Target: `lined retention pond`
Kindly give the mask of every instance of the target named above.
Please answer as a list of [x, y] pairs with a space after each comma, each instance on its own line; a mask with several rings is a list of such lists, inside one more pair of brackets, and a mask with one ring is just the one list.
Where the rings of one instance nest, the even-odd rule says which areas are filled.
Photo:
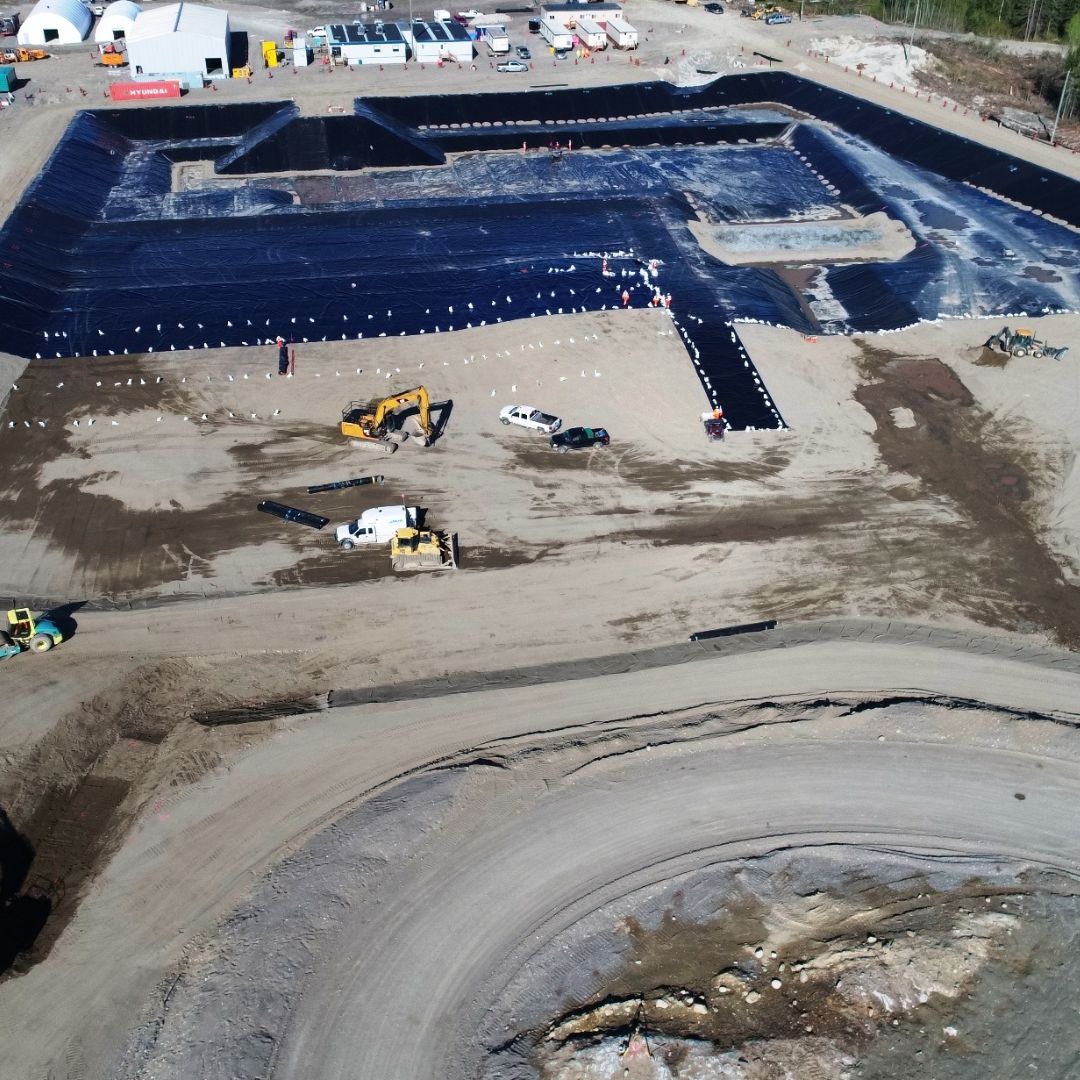
[[[435, 333], [535, 316], [618, 306], [625, 288], [640, 307], [657, 291], [672, 296], [675, 317], [709, 400], [722, 402], [735, 427], [775, 427], [784, 421], [737, 338], [738, 321], [764, 321], [812, 334], [892, 330], [934, 317], [1028, 314], [1080, 309], [1080, 184], [854, 98], [784, 74], [736, 75], [684, 91], [662, 83], [610, 89], [357, 100], [353, 116], [301, 117], [292, 103], [89, 111], [76, 116], [47, 165], [0, 232], [0, 338], [6, 350], [26, 357], [58, 358], [261, 344], [279, 333], [298, 342]], [[702, 251], [687, 224], [698, 217], [719, 223], [823, 221], [882, 211], [902, 222], [916, 238], [916, 249], [894, 262], [815, 264], [808, 273], [781, 276], [770, 266], [729, 266]]]

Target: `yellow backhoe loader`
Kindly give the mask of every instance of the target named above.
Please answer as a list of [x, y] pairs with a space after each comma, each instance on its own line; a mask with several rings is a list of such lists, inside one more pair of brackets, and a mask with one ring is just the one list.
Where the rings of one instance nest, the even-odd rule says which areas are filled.
[[340, 431], [355, 445], [369, 446], [387, 453], [395, 452], [398, 445], [408, 439], [408, 433], [401, 428], [403, 411], [415, 408], [417, 425], [424, 445], [429, 446], [433, 433], [430, 414], [430, 400], [426, 387], [420, 386], [391, 396], [367, 405], [354, 401], [343, 410]]

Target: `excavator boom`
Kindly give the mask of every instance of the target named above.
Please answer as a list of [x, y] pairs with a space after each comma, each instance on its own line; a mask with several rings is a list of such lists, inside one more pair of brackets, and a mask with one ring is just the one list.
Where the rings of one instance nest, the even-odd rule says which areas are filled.
[[418, 413], [418, 422], [427, 445], [433, 434], [430, 415], [430, 397], [425, 387], [421, 386], [392, 395], [368, 406], [353, 401], [342, 413], [341, 431], [344, 436], [360, 441], [386, 443], [389, 447], [394, 445], [392, 438], [395, 429], [390, 422], [392, 418], [403, 410], [415, 406]]

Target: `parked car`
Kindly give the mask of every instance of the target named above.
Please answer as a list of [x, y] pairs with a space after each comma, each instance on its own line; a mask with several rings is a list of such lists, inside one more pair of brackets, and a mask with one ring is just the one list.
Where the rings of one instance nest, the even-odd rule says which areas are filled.
[[766, 16], [764, 20], [766, 25], [770, 25], [787, 24], [792, 23], [792, 16], [780, 13], [773, 13]]
[[527, 405], [513, 405], [504, 407], [500, 412], [500, 420], [504, 425], [515, 424], [533, 430], [541, 431], [546, 434], [551, 434], [558, 431], [562, 425], [562, 420], [554, 415], [548, 414]]
[[496, 68], [497, 72], [528, 72], [529, 69], [528, 64], [520, 60], [510, 60], [498, 64]]
[[610, 437], [607, 431], [601, 428], [574, 427], [550, 436], [550, 445], [557, 453], [565, 453], [573, 449], [584, 449], [599, 446], [607, 446], [610, 442]]
[[460, 11], [457, 13], [459, 17], [468, 20], [474, 19], [478, 17], [482, 14], [479, 10], [472, 8], [466, 10]]
[[523, 61], [527, 61], [531, 60], [531, 53], [528, 47], [521, 45], [516, 48], [516, 52], [519, 59]]
[[724, 9], [721, 4], [712, 2], [704, 4], [704, 11], [711, 14], [718, 14], [716, 15], [724, 14]]
[[555, 58], [560, 60], [566, 58], [569, 54], [569, 50], [563, 49], [556, 49], [554, 53]]

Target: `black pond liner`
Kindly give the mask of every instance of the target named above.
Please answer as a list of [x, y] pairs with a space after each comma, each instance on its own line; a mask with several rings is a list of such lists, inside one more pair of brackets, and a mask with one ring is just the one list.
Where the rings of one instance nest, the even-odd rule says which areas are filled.
[[[623, 287], [631, 286], [633, 307], [643, 307], [652, 291], [638, 277], [643, 258], [662, 260], [658, 286], [675, 297], [674, 314], [710, 403], [722, 403], [734, 429], [783, 424], [730, 321], [744, 319], [785, 325], [809, 334], [821, 330], [789, 285], [768, 269], [728, 266], [702, 253], [686, 229], [694, 211], [680, 192], [620, 190], [603, 198], [550, 189], [532, 194], [423, 198], [423, 170], [445, 163], [447, 155], [550, 145], [645, 147], [744, 145], [746, 154], [778, 154], [751, 145], [781, 136], [832, 187], [831, 199], [871, 213], [889, 202], [867, 183], [831, 134], [786, 121], [769, 107], [756, 122], [746, 105], [774, 103], [822, 119], [941, 178], [980, 186], [1076, 225], [1080, 222], [1080, 186], [1072, 180], [833, 90], [778, 72], [725, 77], [703, 87], [678, 89], [662, 83], [591, 89], [360, 100], [353, 116], [301, 117], [292, 103], [107, 110], [80, 113], [0, 233], [0, 340], [6, 350], [28, 357], [87, 356], [261, 344], [280, 333], [293, 342], [442, 332], [542, 315], [617, 307]], [[944, 270], [941, 252], [927, 243], [894, 264], [831, 267], [824, 278], [848, 314], [843, 330], [894, 329], [938, 314], [932, 287]], [[227, 175], [404, 168], [420, 177], [407, 201], [296, 207], [287, 183], [259, 180], [219, 190], [171, 192], [172, 164], [210, 159]], [[1044, 310], [1048, 299], [1036, 281], [984, 285], [992, 300]], [[600, 252], [627, 252], [610, 262], [616, 278], [601, 275]], [[605, 161], [578, 156], [575, 169], [605, 168]], [[563, 168], [540, 152], [527, 167]], [[595, 362], [583, 351], [582, 371]], [[780, 184], [776, 207], [788, 197]], [[792, 173], [784, 183], [805, 184]]]

